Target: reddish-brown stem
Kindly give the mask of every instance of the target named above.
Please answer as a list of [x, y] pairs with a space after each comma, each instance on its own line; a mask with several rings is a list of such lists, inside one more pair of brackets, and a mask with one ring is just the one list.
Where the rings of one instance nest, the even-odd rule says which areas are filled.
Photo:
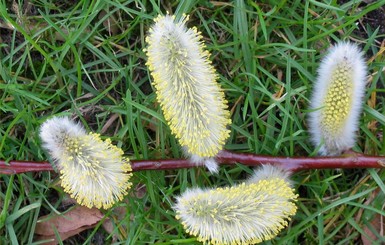
[[228, 151], [222, 151], [218, 156], [219, 161], [223, 164], [226, 164], [238, 162], [245, 165], [254, 166], [260, 164], [264, 164], [271, 163], [269, 164], [279, 165], [283, 168], [294, 172], [297, 171], [309, 169], [323, 169], [346, 168], [380, 168], [385, 167], [385, 157], [381, 156], [373, 156], [365, 155], [353, 152], [350, 152], [342, 156], [334, 157], [279, 157], [240, 153], [235, 153]]
[[[342, 156], [334, 157], [283, 157], [267, 156], [244, 153], [238, 153], [227, 151], [221, 151], [217, 157], [218, 163], [224, 165], [231, 165], [237, 163], [239, 163], [250, 166], [257, 166], [261, 164], [270, 164], [279, 165], [283, 168], [293, 172], [308, 169], [322, 169], [345, 168], [380, 168], [385, 167], [385, 157], [379, 156], [370, 156], [352, 152], [346, 154]], [[133, 171], [150, 170], [165, 170], [196, 167], [197, 166], [185, 159], [170, 159], [166, 160], [131, 160]], [[7, 162], [0, 160], [0, 174], [14, 174], [38, 171], [51, 171], [53, 169], [50, 163], [46, 162], [14, 161], [9, 161]]]
[[6, 162], [2, 160], [0, 160], [0, 174], [16, 174], [28, 172], [50, 171], [54, 170], [53, 169], [50, 163], [46, 162], [41, 162], [21, 161], [13, 160]]

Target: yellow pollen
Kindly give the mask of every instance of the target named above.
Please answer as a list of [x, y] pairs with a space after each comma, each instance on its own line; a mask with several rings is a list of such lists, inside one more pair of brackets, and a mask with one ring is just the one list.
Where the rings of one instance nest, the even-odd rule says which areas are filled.
[[321, 114], [322, 120], [321, 119], [322, 124], [321, 127], [325, 128], [329, 132], [333, 133], [338, 134], [340, 130], [346, 122], [350, 111], [351, 110], [352, 100], [351, 96], [353, 87], [351, 74], [348, 74], [344, 69], [344, 64], [340, 64], [333, 73], [332, 77], [332, 81], [329, 86], [328, 91], [325, 98], [325, 106]]

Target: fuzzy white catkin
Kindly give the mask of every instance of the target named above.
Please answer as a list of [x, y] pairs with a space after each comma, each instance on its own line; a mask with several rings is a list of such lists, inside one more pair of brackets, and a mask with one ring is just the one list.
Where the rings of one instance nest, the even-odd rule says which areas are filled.
[[356, 44], [346, 42], [342, 42], [331, 48], [323, 59], [318, 71], [318, 77], [314, 85], [313, 92], [311, 99], [311, 108], [312, 112], [309, 115], [309, 128], [313, 143], [316, 147], [320, 146], [319, 153], [322, 155], [338, 155], [354, 146], [358, 127], [359, 118], [362, 108], [365, 86], [367, 67], [362, 53]]
[[209, 58], [209, 53], [204, 50], [205, 46], [202, 42], [200, 33], [195, 28], [187, 29], [186, 24], [188, 17], [184, 16], [178, 21], [171, 15], [157, 17], [154, 24], [149, 31], [146, 41], [148, 45], [146, 52], [148, 59], [147, 64], [153, 77], [153, 83], [157, 95], [157, 99], [162, 109], [165, 118], [172, 132], [176, 137], [191, 161], [200, 164], [204, 164], [212, 172], [218, 172], [218, 166], [214, 158], [223, 147], [230, 133], [227, 127], [231, 122], [229, 118], [230, 114], [227, 108], [227, 102], [224, 97], [224, 93], [216, 81], [217, 76]]
[[284, 228], [287, 226], [290, 219], [296, 212], [297, 208], [295, 204], [297, 197], [290, 185], [288, 181], [289, 174], [282, 169], [271, 166], [267, 166], [256, 170], [253, 176], [250, 180], [245, 183], [231, 187], [212, 189], [202, 189], [198, 188], [190, 189], [177, 198], [177, 202], [175, 206], [176, 214], [176, 218], [181, 222], [187, 233], [198, 237], [198, 240], [207, 244], [253, 244], [272, 239]]
[[258, 181], [271, 179], [275, 179], [275, 178], [284, 180], [290, 187], [292, 184], [290, 178], [291, 172], [287, 170], [284, 169], [278, 165], [265, 164], [255, 169], [253, 174], [249, 180], [248, 179], [248, 183], [257, 183]]
[[69, 193], [71, 197], [76, 199], [79, 204], [89, 207], [103, 208], [108, 209], [117, 201], [122, 199], [132, 184], [129, 180], [131, 176], [131, 166], [128, 158], [123, 157], [123, 151], [119, 148], [111, 144], [110, 139], [102, 140], [98, 134], [94, 133], [87, 133], [82, 126], [66, 117], [54, 117], [44, 122], [40, 130], [40, 136], [43, 142], [43, 146], [51, 156], [55, 162], [56, 166], [60, 171], [61, 184], [65, 192]]

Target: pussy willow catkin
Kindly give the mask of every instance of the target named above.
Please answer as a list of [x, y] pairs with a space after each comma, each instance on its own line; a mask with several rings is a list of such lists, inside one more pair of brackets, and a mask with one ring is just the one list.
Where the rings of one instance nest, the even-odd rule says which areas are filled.
[[272, 166], [267, 166], [256, 171], [252, 177], [245, 183], [231, 187], [212, 189], [204, 189], [196, 188], [188, 190], [179, 197], [175, 206], [177, 217], [181, 222], [187, 233], [198, 237], [199, 241], [211, 244], [253, 244], [274, 238], [281, 230], [287, 226], [291, 216], [295, 214], [297, 209], [295, 203], [297, 196], [294, 192], [288, 180], [289, 175], [282, 170]]
[[318, 77], [315, 83], [311, 100], [311, 109], [315, 111], [310, 113], [309, 120], [310, 131], [313, 143], [316, 147], [320, 146], [319, 154], [326, 155], [338, 155], [354, 146], [356, 137], [355, 136], [358, 126], [358, 121], [362, 106], [365, 89], [365, 80], [367, 69], [365, 61], [361, 52], [355, 44], [349, 43], [340, 43], [330, 49], [324, 58], [318, 70]]
[[103, 208], [108, 209], [117, 201], [122, 199], [132, 184], [129, 180], [131, 176], [131, 166], [128, 158], [123, 157], [123, 151], [119, 148], [111, 144], [110, 139], [102, 140], [98, 134], [94, 133], [87, 134], [82, 126], [65, 117], [55, 117], [46, 121], [41, 127], [40, 132], [40, 136], [44, 144], [43, 146], [50, 154], [60, 172], [61, 184], [66, 192], [76, 199], [79, 204], [89, 207]]
[[229, 113], [223, 91], [216, 82], [217, 76], [209, 58], [209, 54], [201, 40], [201, 36], [196, 28], [187, 29], [186, 24], [188, 17], [184, 16], [178, 21], [171, 15], [157, 17], [154, 24], [149, 31], [149, 35], [146, 39], [148, 45], [146, 52], [148, 59], [147, 64], [153, 77], [153, 84], [156, 90], [157, 98], [168, 124], [190, 159], [198, 164], [205, 164], [211, 172], [218, 172], [218, 166], [214, 158], [223, 147], [230, 131], [225, 128], [230, 124]]

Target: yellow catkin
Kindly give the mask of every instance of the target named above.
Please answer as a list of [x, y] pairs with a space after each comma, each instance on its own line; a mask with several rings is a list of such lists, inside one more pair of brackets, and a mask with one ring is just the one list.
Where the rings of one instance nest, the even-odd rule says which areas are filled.
[[178, 198], [178, 202], [175, 207], [177, 215], [176, 218], [180, 220], [186, 231], [193, 236], [197, 236], [199, 241], [211, 244], [253, 244], [272, 239], [284, 228], [287, 226], [291, 216], [295, 215], [297, 208], [295, 204], [297, 197], [289, 183], [283, 179], [277, 178], [271, 178], [269, 179], [262, 179], [254, 183], [244, 183], [233, 187], [221, 188], [209, 190], [194, 189], [188, 191]]
[[201, 36], [196, 28], [187, 29], [185, 24], [189, 17], [183, 16], [180, 21], [176, 21], [173, 16], [157, 16], [154, 24], [149, 31], [146, 41], [148, 45], [146, 52], [148, 59], [147, 64], [153, 77], [153, 84], [156, 90], [157, 99], [162, 109], [165, 118], [169, 125], [172, 132], [189, 154], [201, 157], [214, 157], [222, 148], [230, 132], [226, 128], [230, 123], [230, 116], [224, 94], [216, 81], [217, 76], [209, 58], [209, 53], [204, 50], [205, 47], [201, 40]]
[[123, 157], [123, 151], [110, 143], [112, 142], [108, 139], [104, 141], [100, 139], [100, 134], [91, 133], [81, 137], [68, 139], [64, 142], [65, 150], [60, 161], [61, 184], [66, 192], [70, 194], [72, 198], [75, 198], [79, 204], [92, 208], [92, 207], [108, 209], [117, 201], [120, 201], [127, 193], [132, 184], [130, 181], [132, 169], [128, 158]]
[[340, 130], [343, 129], [343, 125], [345, 124], [351, 109], [353, 99], [351, 78], [352, 74], [349, 74], [348, 64], [341, 63], [334, 71], [332, 75], [332, 82], [329, 86], [325, 99], [325, 107], [321, 114], [322, 118], [321, 120], [323, 128], [331, 133], [340, 134]]
[[54, 161], [56, 166], [60, 172], [61, 184], [65, 192], [69, 193], [80, 204], [90, 208], [94, 207], [108, 209], [116, 202], [122, 199], [127, 193], [132, 184], [129, 180], [132, 175], [132, 171], [129, 159], [123, 156], [123, 151], [112, 144], [110, 139], [102, 140], [99, 134], [93, 133], [87, 134], [82, 126], [65, 117], [55, 117], [44, 122], [40, 130], [40, 136], [43, 142], [43, 147], [47, 149]]

